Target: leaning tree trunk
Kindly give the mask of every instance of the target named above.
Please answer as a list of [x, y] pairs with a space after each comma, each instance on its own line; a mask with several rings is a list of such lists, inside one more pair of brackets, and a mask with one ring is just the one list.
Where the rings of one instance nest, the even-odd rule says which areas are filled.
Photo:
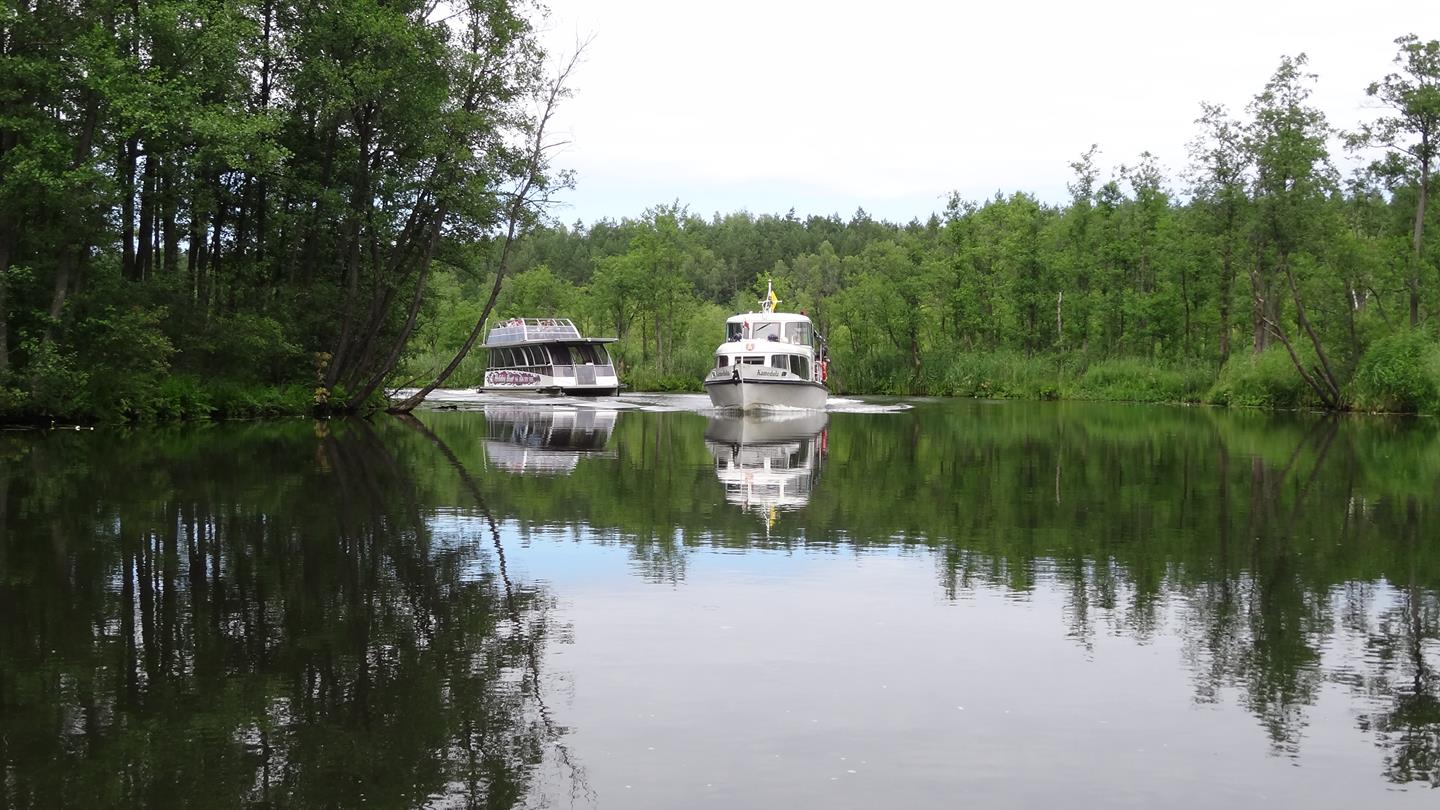
[[463, 344], [447, 365], [434, 379], [411, 396], [388, 409], [393, 413], [408, 413], [414, 410], [429, 394], [442, 385], [457, 370], [474, 346], [491, 314], [507, 270], [511, 251], [515, 240], [519, 235], [520, 224], [530, 202], [529, 195], [540, 179], [548, 148], [544, 141], [544, 133], [565, 90], [565, 82], [578, 61], [582, 49], [577, 49], [568, 62], [564, 65], [548, 88], [541, 113], [531, 139], [525, 165], [524, 179], [512, 198], [507, 213], [507, 231], [496, 267], [496, 277], [484, 309]]

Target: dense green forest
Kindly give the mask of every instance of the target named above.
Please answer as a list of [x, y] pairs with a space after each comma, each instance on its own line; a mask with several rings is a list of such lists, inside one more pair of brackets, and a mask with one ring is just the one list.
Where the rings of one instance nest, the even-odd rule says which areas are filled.
[[[552, 163], [543, 128], [568, 90], [564, 54], [545, 54], [534, 29], [544, 10], [516, 0], [469, 0], [460, 4], [169, 0], [8, 0], [0, 31], [0, 414], [8, 418], [163, 418], [377, 407], [385, 390], [412, 383], [474, 384], [484, 358], [470, 348], [498, 291], [498, 315], [571, 315], [593, 333], [616, 334], [626, 381], [634, 388], [696, 388], [726, 314], [750, 304], [770, 277], [787, 307], [808, 309], [829, 337], [841, 392], [1209, 401], [1273, 406], [1424, 410], [1440, 406], [1440, 289], [1433, 207], [1426, 204], [1440, 131], [1440, 42], [1402, 36], [1393, 65], [1375, 65], [1375, 83], [1354, 93], [1380, 113], [1369, 121], [1331, 121], [1312, 105], [1305, 57], [1285, 57], [1243, 111], [1200, 103], [1189, 165], [1172, 171], [1144, 153], [1109, 171], [1098, 146], [1075, 158], [1066, 202], [1015, 192], [978, 202], [954, 197], [943, 212], [901, 225], [866, 216], [696, 215], [678, 201], [630, 218], [562, 226], [547, 218], [555, 193], [573, 179]], [[1342, 145], [1364, 168], [1341, 175]]]

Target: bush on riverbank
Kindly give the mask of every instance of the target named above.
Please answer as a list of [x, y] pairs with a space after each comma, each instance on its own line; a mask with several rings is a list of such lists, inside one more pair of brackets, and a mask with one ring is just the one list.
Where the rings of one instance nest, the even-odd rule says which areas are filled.
[[[1287, 409], [1315, 406], [1319, 404], [1313, 392], [1299, 375], [1292, 360], [1283, 346], [1271, 346], [1258, 355], [1248, 351], [1242, 351], [1231, 358], [1220, 371], [1219, 376], [1204, 397], [1206, 402], [1222, 405]], [[1311, 361], [1303, 354], [1301, 360]]]
[[1016, 352], [959, 353], [954, 356], [941, 374], [930, 376], [931, 383], [922, 394], [983, 398], [1052, 400], [1060, 397], [1063, 370], [1053, 358], [1024, 355]]
[[1440, 346], [1420, 331], [1408, 330], [1377, 340], [1362, 356], [1350, 385], [1351, 402], [1357, 410], [1415, 413], [1434, 413], [1440, 410]]
[[1215, 372], [1202, 366], [1190, 364], [1165, 364], [1134, 358], [1120, 358], [1100, 361], [1090, 365], [1066, 391], [1063, 397], [1069, 399], [1158, 403], [1165, 402], [1199, 402], [1213, 383]]

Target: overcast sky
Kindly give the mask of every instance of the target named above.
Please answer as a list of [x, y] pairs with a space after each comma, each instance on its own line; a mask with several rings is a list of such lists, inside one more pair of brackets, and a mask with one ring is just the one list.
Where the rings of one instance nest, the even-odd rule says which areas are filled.
[[1373, 113], [1363, 87], [1394, 69], [1397, 35], [1440, 38], [1440, 1], [1212, 0], [1185, 3], [1133, 0], [986, 2], [736, 0], [696, 3], [679, 0], [548, 0], [552, 12], [543, 25], [551, 52], [571, 51], [577, 39], [592, 38], [572, 82], [574, 93], [556, 118], [554, 133], [571, 141], [555, 162], [577, 173], [577, 189], [564, 194], [554, 216], [565, 223], [638, 216], [649, 206], [677, 200], [702, 216], [745, 209], [754, 213], [851, 214], [861, 205], [876, 218], [905, 221], [942, 210], [951, 190], [976, 200], [1014, 191], [1028, 191], [1051, 203], [1065, 200], [1071, 162], [1092, 143], [1099, 144], [1104, 175], [1149, 149], [1177, 184], [1202, 100], [1223, 103], [1239, 114], [1274, 71], [1282, 55], [1306, 53], [1318, 78], [1313, 99], [1335, 127], [1347, 128]]

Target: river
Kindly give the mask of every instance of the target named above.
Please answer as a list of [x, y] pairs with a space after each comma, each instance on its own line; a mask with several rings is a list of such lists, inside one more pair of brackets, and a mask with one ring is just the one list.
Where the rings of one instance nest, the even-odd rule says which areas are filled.
[[828, 807], [1433, 807], [1440, 781], [1440, 427], [1433, 421], [1118, 405], [927, 400], [842, 400], [828, 413], [761, 419], [716, 416], [685, 395], [584, 402], [465, 401], [407, 418], [0, 432], [0, 804], [4, 807]]

